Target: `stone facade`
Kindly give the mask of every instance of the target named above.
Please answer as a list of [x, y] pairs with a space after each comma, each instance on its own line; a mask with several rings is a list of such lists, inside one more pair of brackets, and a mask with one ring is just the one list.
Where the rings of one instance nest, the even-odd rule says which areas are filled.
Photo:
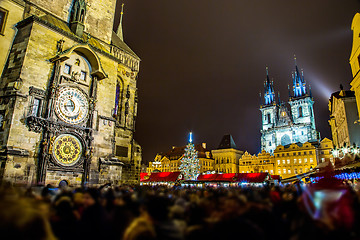
[[353, 32], [353, 39], [352, 50], [350, 55], [349, 62], [351, 67], [353, 79], [350, 84], [351, 86], [351, 91], [355, 92], [356, 101], [357, 105], [357, 112], [360, 112], [360, 73], [359, 75], [360, 67], [360, 59], [359, 61], [360, 53], [360, 13], [356, 13], [353, 19], [352, 23], [351, 28]]
[[282, 176], [282, 178], [288, 178], [299, 174], [306, 173], [313, 169], [317, 166], [317, 151], [315, 146], [307, 142], [303, 144], [295, 144], [295, 143], [285, 146], [280, 145], [275, 149], [274, 154], [276, 166], [276, 174]]
[[348, 146], [348, 147], [354, 144], [357, 146], [360, 146], [360, 126], [356, 122], [359, 118], [356, 104], [355, 93], [352, 91], [348, 91], [342, 90], [332, 94], [329, 100], [328, 107], [329, 105], [330, 117], [329, 124], [331, 128], [332, 136], [335, 147], [339, 148], [341, 147]]
[[298, 142], [303, 143], [310, 141], [318, 141], [320, 138], [315, 126], [315, 120], [313, 106], [314, 102], [310, 91], [307, 89], [303, 75], [299, 71], [297, 65], [293, 74], [293, 95], [289, 97], [290, 112], [286, 104], [287, 103], [275, 99], [273, 84], [269, 77], [268, 70], [267, 73], [267, 78], [264, 85], [265, 86], [264, 103], [259, 107], [262, 114], [261, 145], [261, 149], [272, 154], [278, 145], [287, 145]]
[[[137, 90], [136, 85], [139, 68], [140, 59], [112, 30], [113, 17], [115, 12], [115, 0], [99, 1], [70, 0], [52, 1], [35, 0], [25, 1], [21, 16], [26, 17], [15, 25], [18, 32], [12, 43], [0, 84], [0, 116], [1, 121], [0, 143], [2, 147], [1, 156], [1, 178], [9, 180], [15, 177], [28, 184], [57, 184], [63, 180], [72, 185], [114, 183], [138, 183], [141, 161], [141, 148], [134, 139], [135, 123], [137, 112]], [[71, 31], [69, 21], [74, 18], [72, 14], [80, 9], [82, 14], [75, 24], [84, 25], [82, 34]], [[79, 6], [84, 7], [84, 11]]]
[[211, 151], [214, 159], [215, 160], [214, 171], [218, 173], [238, 173], [239, 171], [239, 158], [243, 155], [243, 151], [239, 150], [236, 145], [231, 135], [229, 133], [228, 135], [224, 135], [217, 149]]
[[257, 155], [252, 155], [247, 152], [245, 152], [239, 160], [239, 173], [254, 173], [267, 172], [271, 174], [272, 175], [276, 174], [276, 169], [275, 160], [274, 156], [269, 153], [263, 151]]

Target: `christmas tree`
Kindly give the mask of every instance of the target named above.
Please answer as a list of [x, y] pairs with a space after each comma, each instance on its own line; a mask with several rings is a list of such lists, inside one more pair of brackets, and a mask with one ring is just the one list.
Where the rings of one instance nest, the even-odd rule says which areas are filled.
[[192, 132], [190, 132], [189, 142], [185, 148], [185, 152], [181, 160], [181, 164], [179, 168], [184, 177], [184, 180], [196, 180], [200, 172], [200, 167], [199, 163], [198, 154], [193, 143], [192, 142]]

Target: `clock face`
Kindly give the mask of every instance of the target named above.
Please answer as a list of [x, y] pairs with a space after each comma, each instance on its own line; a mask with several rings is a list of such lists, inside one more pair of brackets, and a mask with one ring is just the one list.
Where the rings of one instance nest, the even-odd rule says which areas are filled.
[[78, 124], [84, 121], [88, 114], [89, 104], [86, 95], [80, 90], [76, 88], [63, 87], [59, 90], [57, 99], [55, 101], [55, 111], [58, 117], [63, 121], [72, 124]]
[[62, 134], [55, 139], [53, 146], [53, 155], [54, 157], [61, 165], [68, 166], [74, 165], [77, 162], [81, 156], [82, 152], [82, 146], [79, 140], [79, 139], [72, 135], [68, 134]]

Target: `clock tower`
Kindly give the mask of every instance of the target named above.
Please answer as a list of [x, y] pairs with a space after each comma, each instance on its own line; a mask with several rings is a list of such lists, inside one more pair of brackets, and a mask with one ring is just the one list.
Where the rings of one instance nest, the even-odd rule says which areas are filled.
[[23, 19], [14, 26], [18, 29], [18, 33], [14, 38], [0, 84], [0, 115], [3, 119], [0, 138], [1, 179], [24, 184], [49, 184], [57, 185], [61, 182], [74, 186], [85, 185], [132, 183], [138, 182], [141, 162], [141, 148], [134, 139], [135, 123], [137, 112], [137, 90], [136, 86], [139, 69], [140, 59], [124, 42], [120, 23], [117, 33], [113, 31], [113, 25], [116, 0], [99, 1], [95, 0], [34, 0], [23, 2]]

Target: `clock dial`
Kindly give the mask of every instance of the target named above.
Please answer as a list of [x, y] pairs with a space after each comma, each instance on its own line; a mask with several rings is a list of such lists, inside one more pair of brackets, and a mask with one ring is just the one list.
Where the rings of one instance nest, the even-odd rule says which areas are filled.
[[58, 117], [63, 121], [72, 124], [78, 124], [84, 121], [88, 114], [88, 110], [89, 106], [87, 98], [85, 94], [80, 90], [76, 88], [63, 87], [59, 90], [57, 99], [55, 101], [55, 111]]
[[62, 134], [55, 139], [53, 146], [53, 155], [54, 157], [61, 165], [70, 166], [74, 164], [78, 161], [81, 156], [82, 152], [82, 148], [79, 139], [72, 135], [68, 134]]

